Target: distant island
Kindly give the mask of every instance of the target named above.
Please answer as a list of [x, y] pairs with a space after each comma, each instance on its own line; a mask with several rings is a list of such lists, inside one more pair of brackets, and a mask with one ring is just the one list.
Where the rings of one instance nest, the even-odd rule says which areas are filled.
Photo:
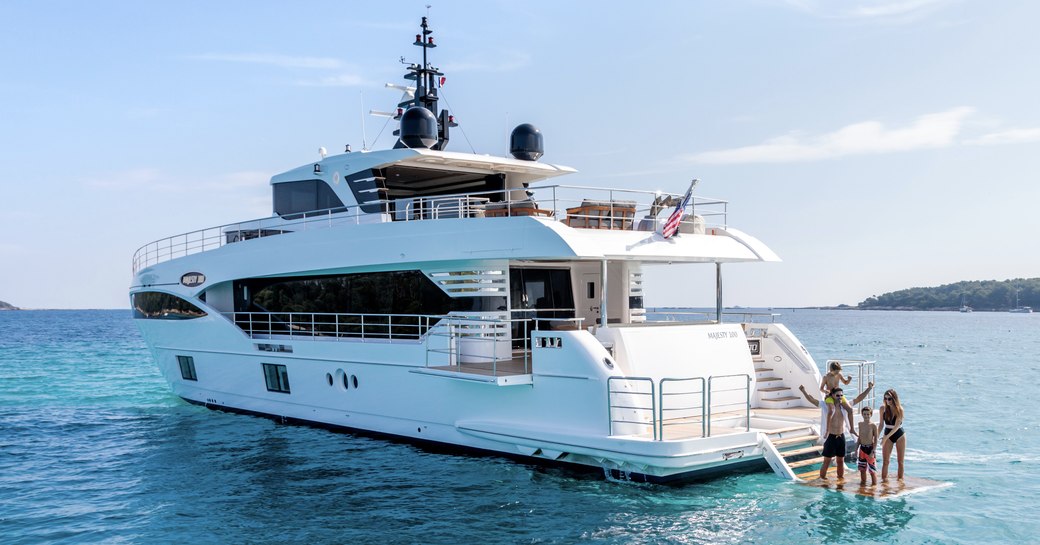
[[9, 304], [3, 301], [0, 301], [0, 310], [19, 310], [19, 308]]
[[933, 287], [917, 287], [886, 293], [882, 295], [870, 297], [858, 304], [856, 308], [864, 310], [959, 310], [963, 304], [975, 310], [992, 311], [1006, 311], [1017, 306], [1040, 307], [1040, 278], [1025, 279], [972, 281], [965, 281]]

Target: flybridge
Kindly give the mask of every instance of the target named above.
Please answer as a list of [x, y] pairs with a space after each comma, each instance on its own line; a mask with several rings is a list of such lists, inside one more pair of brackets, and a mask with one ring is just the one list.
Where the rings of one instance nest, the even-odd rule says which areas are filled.
[[[487, 219], [530, 216], [562, 224], [570, 228], [600, 232], [629, 233], [641, 242], [629, 248], [622, 242], [616, 252], [679, 261], [774, 261], [779, 259], [758, 241], [729, 229], [727, 223], [728, 201], [695, 196], [688, 204], [688, 217], [680, 223], [679, 233], [689, 235], [718, 235], [698, 246], [699, 251], [690, 246], [681, 251], [674, 245], [659, 239], [661, 256], [652, 256], [654, 236], [663, 221], [656, 215], [681, 199], [682, 195], [624, 189], [558, 185], [547, 185], [516, 191], [484, 191], [417, 197], [373, 200], [364, 204], [310, 211], [290, 219], [276, 216], [245, 221], [189, 232], [158, 240], [142, 246], [134, 254], [132, 271], [136, 273], [144, 268], [173, 259], [217, 249], [230, 244], [285, 234], [377, 223], [393, 223], [452, 219], [479, 222]], [[364, 207], [375, 207], [375, 212], [365, 211]]]

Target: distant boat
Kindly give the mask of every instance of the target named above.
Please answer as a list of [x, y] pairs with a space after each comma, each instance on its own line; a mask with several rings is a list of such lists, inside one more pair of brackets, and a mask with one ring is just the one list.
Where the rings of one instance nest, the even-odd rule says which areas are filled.
[[1010, 313], [1032, 313], [1033, 311], [1031, 307], [1027, 306], [1020, 306], [1018, 293], [1016, 290], [1016, 300], [1015, 307], [1009, 310]]
[[973, 312], [973, 308], [967, 305], [965, 300], [965, 296], [962, 294], [961, 306], [959, 310], [963, 313], [969, 313]]

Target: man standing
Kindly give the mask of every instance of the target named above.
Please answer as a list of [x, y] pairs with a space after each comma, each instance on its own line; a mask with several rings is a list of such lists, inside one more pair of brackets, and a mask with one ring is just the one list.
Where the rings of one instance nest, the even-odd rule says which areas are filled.
[[836, 458], [837, 470], [837, 478], [840, 480], [844, 478], [844, 458], [846, 451], [846, 442], [844, 433], [845, 421], [847, 417], [850, 432], [855, 435], [853, 420], [853, 409], [843, 394], [842, 388], [838, 387], [830, 391], [830, 396], [834, 401], [834, 409], [829, 412], [827, 427], [828, 433], [824, 443], [823, 454], [824, 458], [820, 472], [820, 478], [825, 479], [832, 458]]

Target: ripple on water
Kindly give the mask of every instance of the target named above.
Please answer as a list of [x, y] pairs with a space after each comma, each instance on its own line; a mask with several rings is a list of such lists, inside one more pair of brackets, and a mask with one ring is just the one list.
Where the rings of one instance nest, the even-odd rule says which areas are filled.
[[0, 313], [0, 534], [5, 542], [127, 542], [276, 543], [295, 542], [464, 543], [821, 543], [1029, 543], [1039, 534], [1036, 466], [1040, 460], [1039, 410], [1033, 405], [1006, 402], [1008, 379], [1035, 365], [1040, 335], [998, 314], [906, 313], [799, 311], [784, 318], [819, 362], [838, 357], [879, 359], [878, 387], [897, 389], [906, 406], [909, 473], [952, 482], [954, 486], [884, 502], [784, 483], [767, 473], [732, 476], [684, 487], [618, 482], [563, 469], [532, 466], [492, 457], [446, 455], [402, 444], [302, 427], [281, 426], [264, 419], [220, 413], [185, 404], [170, 394], [125, 311], [70, 313]]

